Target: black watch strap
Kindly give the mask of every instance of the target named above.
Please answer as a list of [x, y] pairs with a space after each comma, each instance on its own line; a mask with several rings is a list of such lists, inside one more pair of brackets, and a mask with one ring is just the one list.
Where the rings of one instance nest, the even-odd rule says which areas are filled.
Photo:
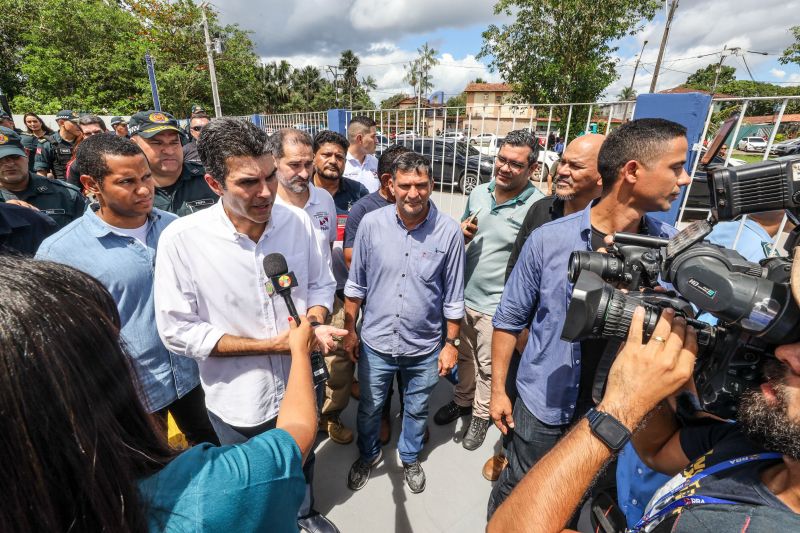
[[625, 426], [610, 414], [591, 408], [587, 413], [586, 417], [589, 423], [592, 433], [614, 452], [620, 451], [630, 439], [631, 433]]

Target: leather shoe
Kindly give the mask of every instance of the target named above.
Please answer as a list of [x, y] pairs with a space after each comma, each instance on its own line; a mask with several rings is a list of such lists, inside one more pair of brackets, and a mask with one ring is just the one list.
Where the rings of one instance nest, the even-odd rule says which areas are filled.
[[476, 449], [483, 444], [489, 424], [489, 420], [486, 420], [473, 416], [468, 427], [464, 433], [462, 444], [464, 448], [471, 451]]
[[493, 482], [497, 480], [502, 472], [508, 464], [507, 458], [501, 454], [490, 457], [483, 466], [482, 473], [483, 477], [489, 481]]
[[311, 533], [340, 533], [337, 527], [328, 519], [323, 515], [315, 511], [311, 515], [298, 519], [297, 523], [299, 530]]
[[359, 400], [360, 398], [360, 386], [358, 381], [354, 380], [352, 383], [350, 393], [352, 398]]
[[339, 444], [348, 444], [352, 442], [354, 437], [353, 431], [343, 425], [338, 415], [334, 415], [320, 419], [319, 431], [327, 433], [331, 440]]
[[471, 414], [472, 410], [472, 405], [464, 407], [457, 405], [453, 400], [439, 409], [434, 416], [434, 422], [438, 425], [445, 425], [453, 422], [462, 416]]

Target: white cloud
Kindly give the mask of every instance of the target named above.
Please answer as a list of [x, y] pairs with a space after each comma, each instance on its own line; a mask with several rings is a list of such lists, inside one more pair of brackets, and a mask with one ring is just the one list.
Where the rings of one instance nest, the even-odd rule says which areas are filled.
[[776, 78], [783, 79], [786, 75], [786, 71], [775, 68], [773, 68], [769, 71], [772, 76]]

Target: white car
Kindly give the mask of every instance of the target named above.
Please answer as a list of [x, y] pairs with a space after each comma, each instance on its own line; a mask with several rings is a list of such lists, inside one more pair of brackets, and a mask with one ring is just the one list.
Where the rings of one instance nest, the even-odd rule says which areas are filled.
[[418, 135], [417, 133], [412, 130], [406, 130], [397, 133], [394, 138], [396, 140], [405, 140], [414, 139], [419, 136]]
[[441, 136], [442, 139], [447, 140], [451, 140], [462, 141], [467, 137], [463, 131], [445, 131]]
[[739, 150], [748, 152], [749, 151], [761, 152], [765, 151], [767, 146], [767, 142], [763, 138], [759, 137], [744, 137], [738, 142], [737, 147]]
[[495, 154], [498, 137], [495, 133], [482, 133], [477, 135], [470, 138], [469, 142], [474, 145], [483, 146], [488, 146], [495, 145]]

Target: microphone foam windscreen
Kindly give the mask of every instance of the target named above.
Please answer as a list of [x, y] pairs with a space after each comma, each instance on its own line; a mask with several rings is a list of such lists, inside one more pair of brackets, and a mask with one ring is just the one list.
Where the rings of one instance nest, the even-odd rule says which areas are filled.
[[280, 253], [273, 253], [264, 257], [263, 266], [265, 273], [268, 277], [272, 277], [287, 273], [288, 271], [288, 266], [285, 257]]

